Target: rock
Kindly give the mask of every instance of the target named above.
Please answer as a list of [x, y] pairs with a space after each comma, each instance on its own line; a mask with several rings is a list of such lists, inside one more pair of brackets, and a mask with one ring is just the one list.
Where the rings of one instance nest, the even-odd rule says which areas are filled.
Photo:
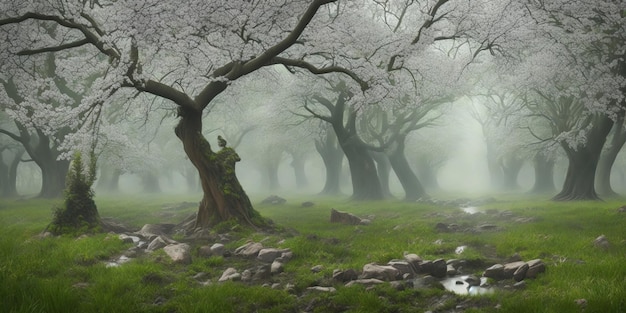
[[503, 273], [505, 279], [513, 278], [515, 272], [522, 266], [526, 264], [526, 263], [522, 261], [517, 261], [519, 262], [513, 262], [504, 264]]
[[204, 280], [208, 278], [209, 274], [205, 272], [200, 272], [196, 274], [192, 277], [195, 280], [200, 281]]
[[275, 283], [271, 285], [271, 289], [279, 289], [280, 287], [280, 283]]
[[408, 278], [409, 278], [413, 277], [416, 273], [414, 268], [409, 262], [405, 261], [401, 261], [393, 260], [395, 261], [391, 261], [386, 264], [395, 268], [399, 271], [401, 276]]
[[153, 239], [148, 246], [146, 250], [149, 251], [154, 251], [164, 247], [168, 245], [168, 244], [172, 244], [176, 243], [176, 242], [168, 238], [164, 235], [162, 236], [158, 236]]
[[526, 282], [522, 280], [523, 281], [520, 281], [516, 282], [513, 286], [514, 289], [525, 289], [526, 287]]
[[241, 274], [238, 273], [236, 269], [231, 267], [232, 268], [227, 268], [223, 273], [218, 281], [221, 282], [222, 282], [230, 280], [236, 281], [234, 280], [240, 280], [241, 278]]
[[545, 272], [545, 265], [541, 259], [536, 259], [526, 262], [529, 266], [525, 276], [527, 278], [534, 278], [540, 273]]
[[390, 281], [390, 286], [396, 290], [399, 291], [401, 291], [405, 290], [407, 286], [407, 282], [405, 281], [392, 281], [391, 283]]
[[252, 279], [252, 273], [248, 268], [241, 273], [241, 280], [245, 282], [251, 281]]
[[211, 250], [209, 246], [202, 246], [198, 248], [198, 255], [201, 257], [205, 257], [207, 258], [213, 256], [213, 252]]
[[265, 264], [260, 266], [259, 266], [255, 269], [254, 274], [252, 278], [253, 281], [262, 281], [270, 278], [271, 276], [271, 265], [269, 264]]
[[516, 253], [514, 254], [510, 257], [509, 257], [507, 261], [510, 262], [515, 262], [522, 261], [522, 259], [519, 253]]
[[270, 271], [272, 274], [276, 274], [281, 273], [284, 271], [284, 265], [282, 262], [274, 261], [273, 261], [270, 267]]
[[125, 234], [121, 234], [117, 237], [124, 243], [134, 243], [134, 241], [133, 237], [137, 238], [137, 243], [139, 240], [139, 238], [134, 236], [132, 236], [132, 237]]
[[465, 280], [465, 282], [467, 282], [469, 286], [479, 286], [481, 282], [480, 278], [477, 277], [473, 275], [469, 275]]
[[328, 292], [332, 293], [336, 292], [336, 289], [333, 287], [329, 287], [315, 286], [311, 286], [313, 287], [308, 287], [307, 290], [316, 291], [324, 292]]
[[406, 254], [404, 255], [404, 259], [408, 262], [415, 265], [419, 265], [420, 262], [422, 262], [422, 258], [420, 257], [416, 254], [410, 253], [412, 254]]
[[451, 232], [453, 231], [449, 226], [448, 224], [442, 223], [440, 222], [435, 225], [435, 230], [439, 232]]
[[175, 226], [175, 224], [145, 224], [141, 229], [140, 231], [139, 231], [135, 233], [143, 237], [148, 238], [159, 236], [167, 235], [171, 233], [171, 232]]
[[263, 204], [280, 205], [286, 203], [286, 199], [280, 197], [276, 195], [270, 195], [270, 196], [264, 199], [261, 203]]
[[240, 255], [246, 257], [256, 257], [259, 252], [259, 251], [263, 249], [263, 245], [260, 243], [250, 242], [246, 243], [246, 244], [235, 249], [235, 253], [236, 255]]
[[343, 283], [358, 279], [358, 273], [353, 269], [349, 269], [344, 271], [337, 269], [336, 268], [333, 272], [332, 278], [335, 280]]
[[575, 299], [574, 302], [575, 303], [581, 308], [581, 311], [585, 311], [584, 310], [587, 306], [588, 303], [586, 299], [582, 298], [578, 299]]
[[177, 244], [171, 244], [163, 248], [164, 252], [176, 263], [187, 264], [191, 264], [191, 248], [188, 244], [184, 243]]
[[438, 259], [432, 262], [432, 268], [430, 272], [431, 275], [438, 278], [442, 278], [446, 276], [447, 270], [447, 265], [445, 260], [443, 259]]
[[284, 290], [290, 293], [294, 293], [296, 291], [295, 286], [295, 285], [291, 283], [287, 283], [284, 288]]
[[331, 209], [331, 213], [330, 222], [333, 223], [338, 223], [350, 225], [360, 225], [362, 220], [358, 217], [350, 213], [342, 212], [338, 211], [334, 209]]
[[504, 266], [501, 264], [496, 264], [486, 269], [483, 274], [484, 277], [493, 278], [493, 279], [498, 280], [504, 279]]
[[378, 279], [372, 278], [368, 278], [370, 279], [361, 279], [353, 280], [349, 282], [345, 285], [347, 287], [352, 286], [358, 284], [368, 286], [376, 285], [385, 283], [384, 282], [384, 281]]
[[274, 260], [282, 255], [282, 251], [278, 249], [272, 248], [265, 248], [258, 251], [257, 260], [267, 263], [272, 263]]
[[311, 272], [316, 273], [322, 272], [321, 271], [325, 268], [321, 265], [317, 265], [311, 268]]
[[514, 272], [513, 277], [515, 281], [519, 282], [523, 280], [526, 276], [526, 274], [529, 268], [529, 264], [525, 263], [521, 266]]
[[452, 265], [448, 264], [447, 266], [446, 275], [451, 276], [453, 276], [457, 274], [457, 270]]
[[360, 223], [358, 224], [363, 225], [367, 225], [371, 224], [371, 220], [367, 219], [361, 219]]
[[222, 256], [223, 256], [225, 251], [225, 247], [224, 244], [219, 243], [215, 243], [210, 247], [210, 251], [211, 251], [213, 255]]
[[314, 206], [314, 203], [310, 201], [306, 201], [302, 203], [301, 206], [304, 207], [310, 207]]
[[362, 279], [366, 279], [373, 278], [385, 281], [390, 281], [395, 280], [401, 277], [400, 273], [397, 269], [392, 266], [382, 266], [374, 263], [371, 263], [364, 265], [363, 270], [361, 276]]
[[596, 238], [593, 242], [593, 245], [597, 248], [603, 249], [605, 250], [609, 248], [610, 246], [610, 244], [608, 240], [605, 235], [600, 235], [600, 236]]
[[293, 252], [289, 249], [283, 249], [280, 258], [285, 262], [291, 260], [293, 257]]
[[618, 208], [617, 212], [620, 213], [626, 213], [626, 206], [621, 206], [623, 207]]
[[433, 266], [433, 262], [429, 260], [423, 260], [423, 261], [419, 263], [416, 269], [417, 273], [426, 274], [430, 274], [432, 270]]

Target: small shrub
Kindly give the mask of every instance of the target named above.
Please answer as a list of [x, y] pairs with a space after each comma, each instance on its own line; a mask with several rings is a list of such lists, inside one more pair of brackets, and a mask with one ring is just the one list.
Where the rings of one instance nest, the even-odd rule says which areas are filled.
[[72, 163], [67, 175], [66, 182], [66, 188], [64, 194], [64, 203], [62, 207], [55, 208], [53, 214], [53, 220], [51, 224], [51, 231], [56, 234], [71, 233], [83, 233], [94, 230], [99, 224], [99, 217], [96, 205], [93, 199], [94, 193], [92, 187], [95, 180], [96, 160], [93, 154], [90, 159], [90, 163], [86, 173], [84, 165], [80, 153], [75, 153], [73, 159]]

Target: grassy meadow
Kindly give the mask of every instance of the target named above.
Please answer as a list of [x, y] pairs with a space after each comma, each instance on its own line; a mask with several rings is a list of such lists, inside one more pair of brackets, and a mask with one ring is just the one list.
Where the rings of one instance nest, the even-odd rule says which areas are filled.
[[[427, 312], [626, 312], [626, 214], [617, 211], [626, 201], [614, 200], [602, 202], [550, 202], [543, 198], [525, 199], [508, 196], [480, 208], [494, 214], [466, 214], [457, 208], [396, 201], [352, 202], [342, 198], [298, 197], [288, 198], [285, 205], [256, 205], [257, 211], [274, 221], [282, 231], [274, 233], [256, 233], [248, 229], [223, 227], [230, 230], [233, 240], [225, 244], [230, 251], [250, 240], [259, 241], [267, 247], [291, 248], [295, 257], [285, 265], [285, 272], [271, 277], [271, 283], [279, 284], [277, 289], [241, 282], [216, 282], [227, 267], [242, 269], [240, 262], [229, 257], [202, 258], [195, 251], [190, 265], [172, 264], [162, 250], [142, 255], [119, 267], [107, 268], [106, 263], [120, 255], [131, 246], [110, 234], [97, 234], [79, 238], [69, 236], [49, 238], [36, 237], [50, 223], [53, 202], [40, 200], [0, 200], [0, 312]], [[525, 260], [541, 258], [548, 268], [535, 279], [526, 280], [526, 288], [519, 290], [499, 288], [493, 294], [478, 296], [459, 296], [438, 288], [397, 290], [387, 283], [370, 288], [359, 286], [346, 287], [331, 280], [333, 269], [362, 269], [364, 264], [374, 262], [385, 264], [392, 259], [401, 259], [404, 253], [416, 253], [424, 259], [463, 259], [481, 265], [471, 270], [477, 275], [494, 262], [502, 262], [517, 252]], [[201, 196], [95, 197], [101, 217], [113, 218], [137, 229], [147, 223], [178, 223], [196, 208], [170, 209], [172, 205], [186, 201], [196, 202]], [[352, 226], [328, 223], [331, 208], [372, 219], [370, 226]], [[481, 232], [438, 232], [434, 227], [439, 222], [469, 227], [487, 223], [497, 226], [496, 230]], [[608, 238], [611, 247], [602, 250], [593, 246], [592, 241], [602, 233]], [[307, 291], [310, 286], [334, 286], [337, 292]], [[204, 286], [192, 277], [201, 272], [207, 273], [210, 282]], [[314, 207], [301, 207], [303, 201], [314, 201]], [[467, 246], [459, 256], [454, 252], [457, 246]], [[311, 267], [322, 265], [321, 272], [313, 273]], [[195, 246], [210, 245], [215, 242], [194, 242]], [[585, 307], [576, 303], [575, 299], [586, 299]], [[285, 289], [286, 284], [294, 284], [290, 291]]]

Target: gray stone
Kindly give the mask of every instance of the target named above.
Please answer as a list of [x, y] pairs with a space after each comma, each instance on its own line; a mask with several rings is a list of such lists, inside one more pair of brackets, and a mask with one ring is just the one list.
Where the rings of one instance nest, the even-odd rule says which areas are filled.
[[545, 272], [546, 268], [545, 267], [545, 263], [540, 259], [536, 259], [526, 262], [529, 266], [525, 276], [527, 278], [536, 278], [536, 276], [540, 273]]
[[447, 265], [444, 259], [438, 259], [432, 262], [432, 268], [430, 272], [431, 275], [438, 278], [442, 278], [446, 276], [447, 272]]
[[358, 279], [358, 273], [353, 269], [343, 270], [335, 269], [333, 272], [332, 278], [335, 280], [343, 283]]
[[258, 251], [257, 260], [267, 263], [272, 263], [274, 260], [282, 255], [282, 251], [274, 248], [265, 248]]
[[523, 281], [520, 281], [516, 282], [513, 286], [514, 289], [522, 289], [526, 288], [526, 282], [522, 280]]
[[357, 225], [361, 224], [362, 219], [358, 217], [350, 213], [349, 213], [338, 211], [333, 208], [332, 210], [331, 208], [331, 213], [330, 222], [333, 223], [338, 223], [350, 225]]
[[392, 266], [384, 266], [373, 263], [364, 265], [361, 277], [362, 279], [366, 279], [373, 278], [385, 281], [390, 281], [395, 280], [401, 277], [400, 273], [397, 269]]
[[210, 247], [210, 251], [211, 251], [213, 255], [222, 256], [223, 256], [225, 251], [225, 247], [224, 244], [220, 243], [215, 243]]
[[465, 280], [465, 282], [467, 282], [469, 286], [479, 286], [481, 283], [481, 279], [473, 275], [469, 275]]
[[524, 279], [529, 268], [529, 264], [525, 263], [517, 269], [514, 273], [513, 276], [514, 280], [518, 282], [524, 280]]
[[456, 269], [452, 265], [448, 264], [447, 267], [446, 275], [447, 274], [449, 276], [453, 276], [457, 274], [458, 273]]
[[173, 224], [145, 224], [141, 229], [141, 230], [135, 233], [143, 237], [147, 238], [166, 235], [170, 233], [173, 229], [176, 226]]
[[252, 273], [248, 268], [241, 273], [241, 280], [245, 282], [251, 281], [252, 279]]
[[349, 282], [345, 285], [347, 287], [355, 285], [361, 285], [370, 286], [375, 285], [382, 284], [385, 282], [383, 281], [378, 279], [372, 278], [368, 278], [370, 279], [361, 279], [353, 280]]
[[198, 255], [201, 257], [208, 257], [206, 258], [213, 256], [213, 252], [211, 250], [209, 246], [201, 246], [198, 250]]
[[513, 278], [515, 272], [522, 266], [526, 264], [526, 263], [522, 261], [518, 261], [516, 262], [507, 263], [504, 265], [503, 272], [504, 278], [509, 279], [509, 278]]
[[135, 242], [134, 238], [137, 238], [137, 242], [139, 242], [139, 238], [135, 236], [129, 236], [125, 234], [121, 234], [117, 237], [124, 243], [133, 243]]
[[207, 278], [208, 278], [209, 274], [205, 272], [200, 272], [196, 274], [192, 277], [192, 278], [199, 281], [204, 280]]
[[280, 273], [284, 271], [284, 264], [281, 262], [275, 261], [271, 263], [270, 271], [272, 274], [276, 274]]
[[336, 292], [336, 289], [333, 287], [311, 286], [313, 287], [308, 287], [307, 290], [323, 292], [328, 292], [332, 293]]
[[254, 272], [254, 274], [252, 278], [253, 281], [265, 280], [271, 277], [271, 265], [269, 264], [263, 264], [265, 265], [258, 266]]
[[221, 282], [227, 281], [229, 280], [236, 281], [241, 280], [241, 274], [237, 272], [238, 271], [234, 268], [227, 268], [223, 273], [218, 281]]
[[324, 269], [322, 265], [317, 265], [313, 267], [312, 266], [311, 271], [314, 273], [318, 273], [322, 271]]
[[593, 245], [597, 248], [603, 249], [605, 250], [609, 248], [610, 246], [610, 244], [608, 240], [605, 235], [600, 235], [600, 236], [596, 238], [593, 242]]
[[493, 278], [491, 279], [499, 280], [504, 279], [504, 266], [501, 264], [496, 264], [486, 269], [483, 274], [484, 277]]
[[146, 250], [149, 251], [154, 251], [164, 247], [168, 245], [169, 244], [173, 244], [176, 242], [164, 236], [157, 236], [151, 241]]
[[191, 264], [191, 248], [188, 244], [184, 243], [180, 243], [178, 244], [172, 244], [167, 246], [163, 248], [164, 252], [176, 263], [187, 264]]
[[236, 255], [240, 255], [246, 257], [256, 257], [259, 252], [259, 251], [263, 249], [263, 245], [260, 243], [250, 242], [246, 243], [246, 244], [235, 249], [235, 253]]
[[407, 274], [408, 274], [407, 278], [413, 277], [414, 274], [415, 276], [415, 271], [413, 267], [409, 262], [405, 261], [392, 261], [388, 262], [388, 265], [393, 267], [397, 269], [403, 277]]

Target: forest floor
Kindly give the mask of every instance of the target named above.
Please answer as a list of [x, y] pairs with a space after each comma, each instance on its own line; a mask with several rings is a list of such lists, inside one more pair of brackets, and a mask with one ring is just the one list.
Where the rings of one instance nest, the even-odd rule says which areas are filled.
[[[40, 234], [51, 220], [53, 202], [41, 200], [1, 200], [0, 206], [0, 312], [187, 312], [586, 312], [626, 312], [626, 213], [619, 209], [626, 201], [618, 199], [601, 202], [553, 202], [544, 197], [529, 199], [507, 194], [472, 210], [463, 210], [455, 205], [408, 203], [395, 200], [372, 202], [351, 202], [345, 198], [291, 197], [283, 205], [262, 205], [258, 196], [256, 209], [264, 216], [273, 220], [280, 231], [269, 233], [258, 233], [246, 228], [223, 225], [212, 232], [229, 233], [223, 242], [228, 253], [248, 242], [261, 242], [264, 246], [291, 250], [293, 256], [285, 265], [283, 272], [256, 282], [235, 281], [217, 282], [222, 274], [229, 266], [241, 270], [254, 266], [256, 261], [238, 258], [229, 253], [225, 256], [201, 257], [198, 247], [216, 243], [210, 240], [187, 240], [183, 235], [174, 235], [172, 239], [192, 244], [192, 260], [190, 264], [174, 264], [162, 250], [142, 254], [117, 267], [106, 266], [134, 245], [119, 240], [116, 234], [94, 234], [84, 237], [67, 236], [40, 238]], [[503, 264], [514, 257], [524, 260], [542, 259], [547, 270], [532, 279], [526, 279], [523, 288], [513, 288], [513, 280], [491, 281], [491, 292], [483, 295], [460, 295], [447, 290], [438, 284], [418, 288], [411, 285], [386, 282], [381, 284], [348, 286], [332, 279], [333, 271], [351, 269], [360, 272], [365, 264], [375, 263], [385, 265], [392, 260], [402, 260], [405, 254], [416, 254], [425, 260], [462, 260], [466, 266], [461, 270], [462, 274], [480, 276], [487, 267], [497, 263]], [[118, 196], [97, 196], [96, 201], [101, 217], [113, 218], [136, 230], [149, 223], [178, 223], [196, 210], [193, 204], [179, 205], [201, 197], [197, 195], [142, 197]], [[343, 225], [329, 222], [331, 208], [372, 220], [369, 225]], [[594, 240], [603, 234], [609, 245], [594, 246]], [[314, 203], [309, 207], [301, 206], [306, 200]], [[312, 290], [311, 287], [333, 287], [329, 289]]]

